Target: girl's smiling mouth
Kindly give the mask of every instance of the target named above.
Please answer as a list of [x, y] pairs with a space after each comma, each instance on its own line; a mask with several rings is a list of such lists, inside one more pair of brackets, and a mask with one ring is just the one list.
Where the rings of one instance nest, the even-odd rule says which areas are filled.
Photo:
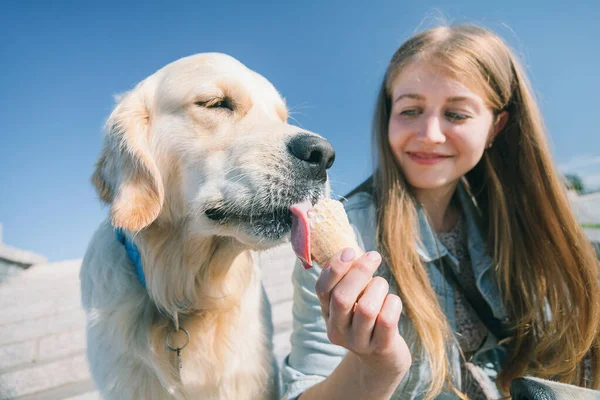
[[452, 157], [451, 155], [447, 155], [438, 153], [430, 152], [414, 152], [408, 151], [406, 153], [411, 160], [419, 164], [426, 165], [432, 165], [440, 162]]

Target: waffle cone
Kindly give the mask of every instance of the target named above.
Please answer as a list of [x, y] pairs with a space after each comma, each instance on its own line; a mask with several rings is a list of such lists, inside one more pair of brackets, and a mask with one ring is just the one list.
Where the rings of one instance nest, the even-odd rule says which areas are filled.
[[351, 247], [359, 251], [360, 248], [356, 241], [354, 231], [350, 225], [348, 218], [341, 202], [331, 199], [323, 199], [317, 203], [314, 207], [308, 214], [311, 232], [310, 237], [311, 254], [313, 259], [323, 267], [337, 253], [347, 247]]

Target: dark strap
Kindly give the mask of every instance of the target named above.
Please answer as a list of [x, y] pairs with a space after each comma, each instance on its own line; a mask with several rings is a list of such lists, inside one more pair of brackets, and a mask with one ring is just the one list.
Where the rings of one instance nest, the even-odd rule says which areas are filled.
[[144, 271], [140, 253], [138, 248], [136, 244], [125, 235], [123, 228], [115, 228], [115, 233], [118, 241], [123, 244], [130, 260], [135, 266], [137, 276], [142, 286], [146, 289], [146, 283]]
[[472, 291], [465, 290], [465, 289], [460, 283], [453, 269], [441, 258], [438, 267], [442, 273], [456, 288], [460, 289], [467, 299], [469, 303], [488, 330], [500, 341], [508, 336], [506, 331], [503, 326], [501, 321], [493, 316], [493, 313], [486, 300], [481, 295], [478, 290]]

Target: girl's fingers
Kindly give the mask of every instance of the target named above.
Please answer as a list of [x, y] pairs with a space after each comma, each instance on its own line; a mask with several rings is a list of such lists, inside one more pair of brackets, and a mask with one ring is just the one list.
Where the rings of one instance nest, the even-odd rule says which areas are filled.
[[389, 285], [387, 281], [380, 277], [375, 277], [370, 282], [362, 295], [356, 304], [352, 318], [351, 325], [351, 338], [349, 345], [355, 352], [362, 352], [368, 350], [373, 334], [373, 330], [377, 319], [380, 313], [389, 289]]
[[399, 335], [398, 326], [399, 321], [402, 310], [402, 303], [399, 297], [394, 294], [388, 294], [385, 298], [383, 305], [379, 314], [376, 320], [371, 341], [371, 347], [380, 351], [384, 351], [395, 343], [397, 335]]
[[381, 257], [378, 252], [373, 251], [368, 253], [357, 259], [349, 270], [333, 289], [331, 292], [329, 304], [329, 323], [335, 327], [338, 331], [345, 331], [349, 329], [355, 304], [358, 300], [360, 295], [368, 284], [381, 261]]
[[328, 265], [323, 270], [317, 280], [315, 286], [315, 290], [319, 300], [324, 318], [327, 320], [329, 317], [329, 307], [331, 291], [345, 275], [347, 273], [356, 257], [356, 250], [352, 248], [346, 248], [331, 259]]

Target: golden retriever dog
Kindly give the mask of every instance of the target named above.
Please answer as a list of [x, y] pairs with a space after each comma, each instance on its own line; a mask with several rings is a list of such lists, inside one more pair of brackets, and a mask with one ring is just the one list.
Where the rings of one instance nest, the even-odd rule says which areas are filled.
[[177, 399], [277, 399], [279, 381], [272, 349], [272, 324], [268, 300], [263, 289], [255, 251], [266, 249], [288, 239], [291, 227], [290, 205], [307, 200], [315, 202], [328, 194], [327, 170], [333, 162], [334, 152], [330, 144], [318, 135], [288, 124], [288, 112], [284, 102], [271, 83], [230, 56], [209, 52], [177, 60], [151, 75], [122, 97], [108, 119], [104, 143], [92, 181], [102, 201], [109, 205], [110, 215], [94, 234], [83, 261], [81, 272], [82, 301], [87, 314], [87, 351], [91, 374], [103, 398], [124, 400]]

